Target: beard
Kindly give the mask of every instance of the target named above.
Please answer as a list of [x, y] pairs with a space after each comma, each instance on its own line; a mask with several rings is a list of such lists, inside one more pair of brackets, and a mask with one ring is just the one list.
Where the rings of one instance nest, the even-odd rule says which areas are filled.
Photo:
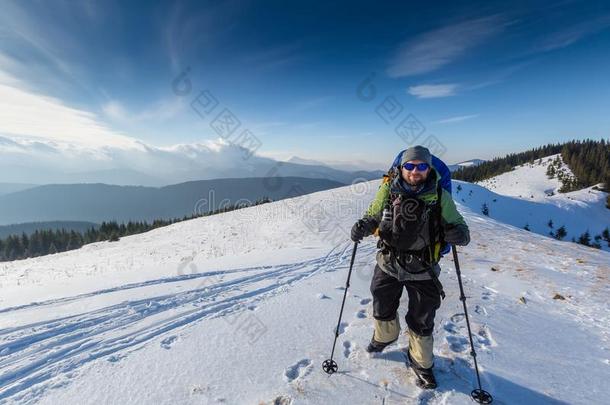
[[414, 178], [410, 176], [406, 179], [405, 178], [406, 183], [410, 185], [411, 186], [418, 186], [426, 182], [426, 177], [422, 176], [419, 176]]

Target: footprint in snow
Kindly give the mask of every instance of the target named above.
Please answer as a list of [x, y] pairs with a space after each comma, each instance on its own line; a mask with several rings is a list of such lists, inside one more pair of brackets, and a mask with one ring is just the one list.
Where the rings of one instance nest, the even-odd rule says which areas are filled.
[[495, 293], [497, 293], [498, 292], [489, 287], [484, 287], [484, 288], [489, 291], [484, 291], [482, 294], [482, 299], [484, 300], [488, 300], [492, 298]]
[[468, 340], [466, 337], [454, 335], [450, 335], [445, 337], [446, 340], [449, 345], [449, 347], [453, 352], [460, 353], [466, 351], [468, 348]]
[[267, 405], [291, 405], [293, 402], [291, 397], [282, 395], [277, 397], [270, 402], [265, 402], [260, 404]]
[[477, 341], [483, 346], [488, 346], [490, 347], [497, 346], [497, 344], [493, 338], [490, 329], [485, 325], [484, 324], [478, 332], [477, 331], [476, 337]]
[[360, 301], [360, 305], [365, 305], [369, 304], [372, 300], [369, 298], [365, 298]]
[[360, 310], [356, 313], [356, 317], [362, 319], [363, 319], [367, 317], [366, 310], [362, 309], [364, 310]]
[[298, 378], [301, 378], [307, 375], [311, 371], [312, 367], [312, 361], [309, 359], [303, 359], [285, 369], [284, 374], [284, 380], [289, 383], [293, 381]]
[[354, 347], [352, 343], [349, 341], [345, 341], [343, 342], [344, 350], [344, 354], [345, 358], [349, 358], [349, 357], [352, 352]]
[[[346, 330], [349, 325], [349, 323], [347, 322], [341, 322], [339, 326], [338, 331], [339, 335], [343, 334]], [[334, 330], [333, 331], [334, 333]]]
[[463, 313], [458, 313], [456, 314], [455, 314], [450, 318], [452, 322], [457, 323], [459, 323], [464, 320], [465, 316]]
[[447, 322], [443, 325], [443, 329], [448, 332], [452, 334], [456, 334], [458, 333], [458, 329], [460, 329], [461, 328], [451, 322]]
[[173, 344], [177, 341], [177, 336], [169, 336], [161, 341], [160, 346], [165, 349], [168, 350], [170, 349]]
[[458, 313], [451, 316], [450, 320], [445, 322], [443, 325], [443, 329], [448, 333], [445, 338], [450, 350], [457, 353], [460, 353], [467, 350], [468, 340], [465, 336], [462, 335], [461, 330], [465, 328], [457, 324], [464, 321], [465, 317], [463, 313]]
[[487, 316], [488, 315], [487, 310], [483, 307], [479, 305], [476, 305], [474, 309], [475, 313], [480, 314], [478, 315], [483, 315]]

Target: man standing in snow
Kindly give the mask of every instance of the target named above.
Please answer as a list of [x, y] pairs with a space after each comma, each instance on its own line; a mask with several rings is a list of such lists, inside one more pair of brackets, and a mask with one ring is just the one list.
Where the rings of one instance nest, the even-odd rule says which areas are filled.
[[367, 348], [367, 352], [382, 352], [384, 348], [399, 339], [400, 325], [397, 311], [404, 286], [408, 292], [408, 310], [405, 318], [409, 331], [409, 344], [408, 353], [409, 361], [418, 378], [418, 385], [427, 388], [436, 388], [436, 381], [433, 372], [433, 333], [435, 313], [439, 307], [444, 293], [438, 277], [440, 273], [439, 258], [444, 244], [467, 245], [470, 239], [468, 226], [457, 210], [450, 193], [440, 186], [440, 175], [432, 165], [432, 158], [428, 149], [422, 146], [414, 146], [404, 151], [400, 165], [393, 176], [385, 176], [375, 198], [362, 218], [352, 227], [351, 238], [355, 242], [374, 233], [380, 237], [378, 245], [377, 260], [370, 288], [373, 298], [375, 325], [373, 337]]

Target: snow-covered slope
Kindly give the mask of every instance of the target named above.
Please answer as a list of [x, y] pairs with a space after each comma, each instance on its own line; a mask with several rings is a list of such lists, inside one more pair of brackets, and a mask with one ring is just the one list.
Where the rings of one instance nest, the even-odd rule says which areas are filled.
[[[592, 237], [601, 233], [606, 227], [610, 228], [610, 211], [605, 206], [606, 193], [590, 188], [568, 193], [557, 195], [547, 198], [543, 201], [538, 201], [516, 197], [508, 197], [491, 191], [475, 184], [458, 181], [454, 181], [454, 199], [475, 211], [482, 213], [483, 209], [483, 204], [487, 204], [489, 217], [516, 227], [523, 228], [527, 225], [531, 231], [542, 235], [549, 236], [549, 232], [556, 232], [559, 227], [564, 226], [568, 235], [562, 240], [570, 241], [572, 237], [577, 238], [588, 229]], [[608, 245], [602, 241], [602, 249], [609, 250]], [[553, 229], [548, 226], [549, 220], [553, 220]]]
[[[531, 164], [526, 164], [515, 167], [513, 170], [480, 182], [478, 184], [486, 188], [499, 194], [516, 197], [530, 199], [534, 201], [544, 201], [550, 196], [557, 194], [561, 185], [560, 181], [556, 178], [549, 179], [546, 173], [549, 164], [561, 155], [556, 154], [538, 160]], [[573, 176], [569, 168], [563, 163], [561, 169]]]
[[[467, 404], [474, 380], [463, 313], [452, 261], [443, 258], [443, 281], [447, 295], [437, 315], [435, 335], [436, 368], [440, 386], [435, 392], [423, 392], [412, 384], [413, 376], [404, 364], [405, 335], [382, 355], [370, 356], [363, 350], [372, 333], [371, 299], [368, 287], [374, 263], [375, 241], [369, 238], [360, 244], [335, 355], [341, 372], [330, 377], [321, 372], [321, 362], [329, 356], [352, 247], [347, 232], [372, 198], [378, 183], [369, 182], [176, 224], [114, 242], [95, 243], [76, 251], [0, 265], [0, 403], [81, 404], [322, 404], [396, 404], [400, 403]], [[610, 391], [606, 381], [610, 365], [608, 283], [610, 253], [556, 241], [496, 221], [459, 205], [471, 227], [473, 243], [459, 252], [484, 385], [501, 404], [565, 403], [580, 404], [604, 403]]]
[[[455, 200], [480, 213], [483, 211], [483, 204], [487, 205], [489, 217], [520, 228], [528, 226], [531, 231], [546, 236], [564, 226], [567, 234], [562, 240], [569, 241], [573, 238], [577, 239], [586, 231], [590, 231], [592, 242], [595, 235], [600, 235], [606, 227], [610, 228], [610, 210], [606, 208], [605, 203], [607, 194], [592, 187], [568, 193], [558, 193], [561, 183], [556, 179], [547, 179], [546, 169], [549, 162], [559, 155], [555, 155], [541, 159], [541, 164], [528, 164], [516, 167], [514, 170], [475, 184], [455, 180], [453, 194]], [[601, 241], [601, 245], [604, 250], [610, 251], [609, 243]], [[554, 223], [552, 228], [548, 226], [550, 220]], [[565, 167], [562, 169], [568, 172], [569, 168]]]

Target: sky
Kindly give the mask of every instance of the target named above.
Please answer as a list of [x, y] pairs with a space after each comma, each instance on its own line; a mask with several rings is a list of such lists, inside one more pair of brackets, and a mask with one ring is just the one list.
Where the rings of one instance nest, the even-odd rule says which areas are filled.
[[[103, 1], [27, 1], [3, 1], [0, 16], [0, 137], [31, 145], [64, 145], [63, 151], [73, 148], [173, 148], [190, 145], [238, 142], [240, 132], [247, 130], [259, 155], [283, 160], [294, 156], [326, 162], [359, 162], [368, 167], [386, 168], [398, 151], [416, 143], [426, 144], [449, 164], [474, 158], [487, 159], [545, 144], [583, 138], [608, 138], [610, 123], [608, 104], [610, 93], [610, 3], [601, 1], [338, 2], [224, 1], [125, 2]], [[239, 126], [231, 136], [213, 124], [227, 112]]]

